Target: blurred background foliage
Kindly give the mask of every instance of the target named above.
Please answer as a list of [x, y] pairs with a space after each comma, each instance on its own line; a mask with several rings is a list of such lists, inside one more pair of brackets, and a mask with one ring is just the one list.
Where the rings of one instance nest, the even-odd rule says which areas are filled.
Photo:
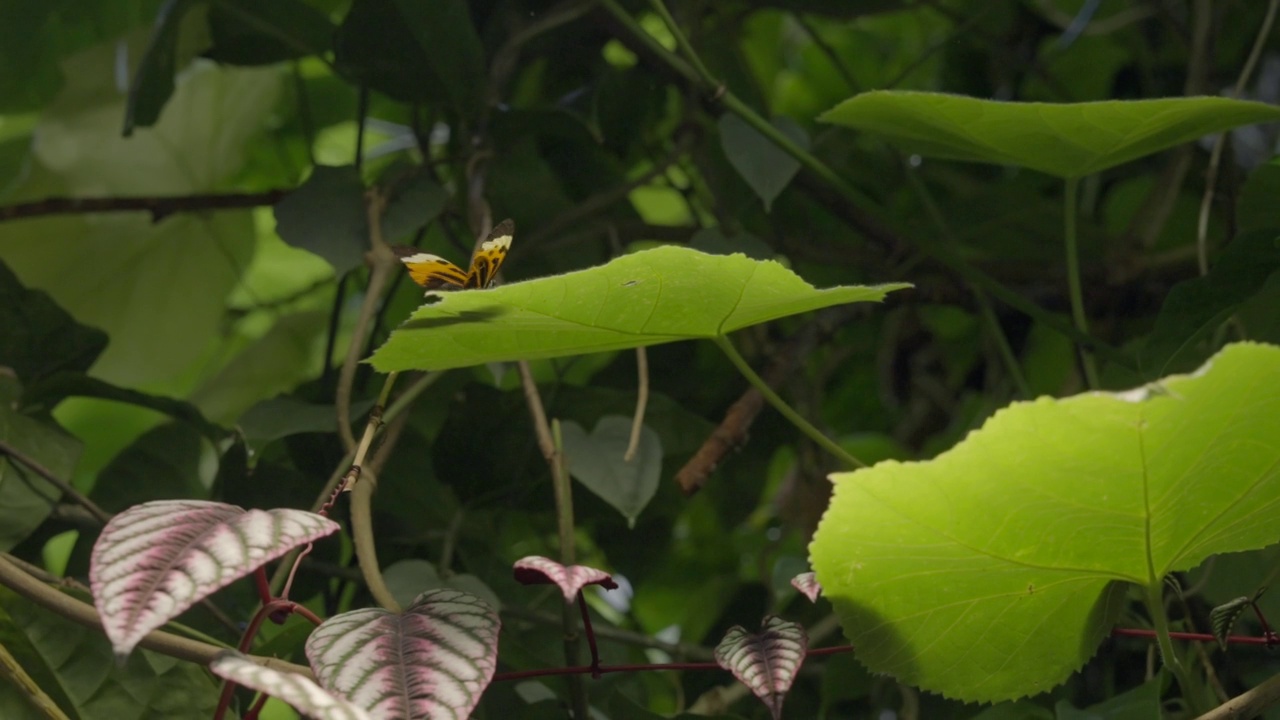
[[[997, 302], [920, 251], [919, 237], [944, 242], [963, 260], [1049, 312], [1068, 318], [1060, 182], [1034, 171], [904, 157], [877, 138], [818, 123], [815, 117], [854, 94], [879, 88], [937, 90], [986, 98], [1067, 102], [1226, 93], [1239, 77], [1269, 3], [1240, 0], [749, 0], [672, 2], [669, 9], [721, 89], [703, 87], [674, 54], [676, 39], [649, 3], [517, 0], [272, 0], [8, 0], [0, 5], [0, 200], [1, 318], [2, 439], [38, 459], [111, 512], [155, 498], [204, 497], [255, 507], [309, 507], [343, 458], [333, 408], [336, 383], [368, 281], [362, 188], [377, 184], [394, 197], [385, 222], [387, 238], [463, 261], [482, 222], [514, 218], [518, 232], [503, 274], [508, 282], [584, 268], [659, 241], [780, 260], [816, 286], [911, 281], [883, 305], [839, 308], [743, 330], [734, 341], [800, 411], [864, 460], [932, 457], [1022, 393], [1000, 349], [1005, 340], [1031, 394], [1067, 395], [1085, 389], [1072, 344], [1053, 329]], [[769, 611], [806, 623], [815, 645], [841, 641], [825, 606], [799, 599], [786, 580], [807, 567], [806, 544], [826, 503], [833, 461], [768, 408], [698, 494], [685, 498], [672, 480], [748, 386], [710, 342], [651, 347], [648, 423], [661, 443], [660, 489], [634, 523], [581, 485], [574, 492], [579, 560], [622, 576], [632, 592], [594, 600], [598, 625], [630, 631], [603, 642], [606, 663], [703, 658], [729, 625], [753, 626]], [[504, 609], [500, 671], [563, 665], [556, 596], [517, 588], [509, 564], [525, 554], [556, 555], [551, 485], [512, 366], [450, 371], [426, 389], [404, 415], [375, 496], [379, 554], [401, 593], [443, 584], [485, 589]], [[1079, 215], [1086, 304], [1094, 334], [1131, 355], [1132, 367], [1103, 364], [1103, 384], [1114, 389], [1194, 366], [1228, 338], [1280, 339], [1280, 265], [1273, 245], [1247, 245], [1210, 288], [1197, 283], [1196, 229], [1212, 138], [1085, 178]], [[1148, 717], [1160, 680], [1149, 681], [1150, 646], [1113, 640], [1065, 686], [1038, 698], [986, 709], [948, 702], [867, 674], [848, 655], [809, 662], [786, 705], [789, 717], [1086, 717], [1077, 710], [1109, 702], [1088, 717]], [[83, 579], [96, 524], [10, 463], [0, 466], [1, 549], [55, 573]], [[1230, 255], [1237, 233], [1276, 224], [1275, 128], [1251, 127], [1230, 136], [1207, 231], [1210, 264]], [[534, 363], [549, 414], [591, 431], [603, 416], [631, 414], [637, 392], [636, 355], [622, 352]], [[594, 706], [616, 719], [715, 706], [705, 693], [732, 680], [706, 672], [613, 674], [587, 684]], [[1137, 352], [1177, 293], [1233, 294], [1237, 323], [1198, 336], [1175, 365], [1142, 366]], [[1232, 557], [1184, 579], [1183, 626], [1205, 628], [1208, 607], [1266, 584], [1277, 568], [1272, 550]], [[292, 596], [325, 614], [369, 604], [348, 545], [330, 540], [307, 562]], [[81, 717], [114, 717], [156, 696], [139, 691], [104, 710], [88, 701], [120, 683], [214, 692], [206, 677], [156, 666], [111, 668], [103, 652], [91, 683], [65, 691]], [[842, 175], [876, 207], [852, 206], [723, 107], [727, 90]], [[495, 684], [476, 716], [561, 717], [562, 681]], [[397, 273], [360, 355], [365, 358], [422, 300], [421, 290]], [[1221, 690], [1234, 695], [1277, 670], [1260, 652], [1240, 651], [1216, 666]], [[47, 198], [183, 198], [148, 210], [92, 212], [39, 202]], [[1270, 102], [1280, 93], [1280, 58], [1274, 33], [1243, 96]], [[305, 629], [294, 619], [254, 650], [298, 659]], [[55, 673], [83, 636], [47, 646], [49, 634], [20, 642]], [[214, 596], [227, 618], [247, 618], [255, 598], [242, 586]], [[0, 595], [6, 637], [41, 611]], [[367, 410], [382, 383], [363, 365], [355, 383], [355, 407]], [[188, 624], [227, 641], [236, 631], [202, 610]], [[745, 700], [722, 711], [764, 718], [764, 708]], [[242, 198], [223, 210], [208, 198], [234, 193]], [[4, 708], [27, 712], [3, 685]]]

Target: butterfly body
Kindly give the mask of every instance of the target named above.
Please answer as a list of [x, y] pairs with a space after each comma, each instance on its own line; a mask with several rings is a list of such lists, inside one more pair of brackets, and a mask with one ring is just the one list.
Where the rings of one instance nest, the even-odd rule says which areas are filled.
[[469, 269], [465, 271], [460, 267], [442, 257], [412, 248], [396, 248], [415, 283], [430, 289], [447, 286], [461, 289], [483, 289], [491, 285], [508, 252], [514, 232], [514, 223], [508, 219], [498, 224], [473, 255]]

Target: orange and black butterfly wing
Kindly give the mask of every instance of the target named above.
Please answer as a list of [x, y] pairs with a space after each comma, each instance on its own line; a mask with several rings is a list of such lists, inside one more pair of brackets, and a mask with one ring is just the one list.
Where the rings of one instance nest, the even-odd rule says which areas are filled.
[[486, 288], [492, 283], [508, 252], [514, 235], [514, 223], [509, 219], [498, 224], [493, 230], [473, 256], [470, 269], [466, 276], [464, 287], [469, 289], [476, 288], [481, 289]]
[[424, 287], [430, 288], [448, 285], [460, 288], [468, 286], [468, 274], [456, 265], [439, 256], [423, 252], [411, 247], [398, 246], [393, 248], [407, 268], [413, 281]]

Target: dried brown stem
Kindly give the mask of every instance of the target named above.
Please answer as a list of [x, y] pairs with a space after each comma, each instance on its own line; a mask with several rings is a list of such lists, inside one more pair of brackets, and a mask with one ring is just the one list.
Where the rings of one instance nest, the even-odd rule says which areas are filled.
[[293, 189], [280, 188], [257, 193], [229, 193], [176, 196], [148, 197], [106, 197], [94, 198], [52, 197], [0, 207], [0, 222], [53, 215], [119, 212], [150, 212], [155, 222], [178, 212], [199, 212], [215, 210], [229, 210], [274, 205], [290, 193]]

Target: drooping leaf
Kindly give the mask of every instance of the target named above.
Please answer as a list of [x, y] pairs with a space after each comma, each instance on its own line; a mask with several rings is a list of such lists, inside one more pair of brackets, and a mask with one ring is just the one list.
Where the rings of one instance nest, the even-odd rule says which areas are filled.
[[[732, 166], [763, 201], [766, 211], [770, 210], [773, 202], [800, 169], [800, 162], [735, 114], [725, 112], [718, 122], [721, 138], [721, 147]], [[800, 126], [788, 118], [776, 118], [772, 123], [776, 129], [803, 149], [808, 150], [809, 146], [808, 136]]]
[[516, 580], [525, 585], [550, 583], [558, 585], [562, 591], [566, 602], [572, 602], [582, 588], [591, 584], [597, 584], [607, 589], [616, 589], [618, 586], [608, 573], [588, 566], [576, 565], [567, 567], [560, 563], [542, 556], [528, 556], [517, 561], [514, 565], [514, 575]]
[[1143, 368], [1153, 374], [1188, 371], [1204, 360], [1214, 349], [1207, 344], [1213, 332], [1242, 306], [1248, 303], [1263, 290], [1270, 278], [1280, 272], [1280, 228], [1255, 231], [1235, 238], [1216, 260], [1207, 275], [1186, 280], [1175, 285], [1166, 296], [1152, 332], [1140, 351]]
[[1280, 108], [1268, 104], [1217, 97], [1190, 97], [1147, 100], [1118, 100], [1070, 104], [1002, 102], [938, 93], [886, 90], [863, 93], [843, 102], [821, 116], [820, 120], [884, 136], [908, 152], [946, 159], [1023, 166], [1061, 177], [1082, 177], [1206, 135], [1245, 125], [1280, 120]]
[[755, 261], [741, 255], [710, 255], [679, 247], [665, 246], [620, 257], [603, 266], [489, 289], [441, 294], [415, 312], [370, 359], [379, 372], [414, 369], [444, 369], [499, 361], [545, 358], [629, 348], [680, 340], [713, 338], [750, 325], [835, 304], [881, 300], [889, 292], [908, 285], [844, 286], [818, 290], [775, 261]]
[[[0, 372], [0, 439], [39, 464], [63, 480], [70, 481], [82, 448], [81, 442], [58, 428], [17, 412], [13, 407], [21, 388], [17, 380]], [[47, 518], [63, 494], [59, 489], [26, 465], [0, 453], [0, 552], [8, 552], [23, 540]]]
[[90, 579], [95, 605], [102, 617], [104, 628], [118, 656], [127, 655], [141, 638], [213, 592], [292, 549], [337, 531], [340, 527], [331, 520], [309, 512], [287, 509], [245, 511], [239, 507], [212, 502], [175, 500], [150, 502], [132, 507], [113, 518], [104, 529], [92, 552]]
[[78, 323], [44, 292], [25, 288], [4, 262], [0, 262], [0, 366], [10, 367], [25, 385], [30, 386], [47, 376], [62, 371], [85, 372], [107, 345], [107, 336], [99, 330]]
[[212, 45], [203, 55], [220, 63], [239, 65], [264, 65], [327, 52], [331, 47], [335, 26], [323, 12], [300, 0], [274, 0], [265, 4], [247, 0], [219, 0], [211, 6], [208, 21]]
[[151, 37], [137, 69], [130, 83], [124, 121], [123, 135], [128, 138], [137, 127], [151, 127], [159, 119], [161, 111], [174, 92], [174, 78], [178, 65], [178, 50], [180, 30], [187, 13], [202, 4], [195, 0], [166, 0], [158, 11]]
[[324, 622], [307, 640], [306, 651], [313, 671], [323, 687], [336, 692], [377, 718], [430, 718], [442, 720], [467, 720], [491, 679], [496, 666], [499, 619], [495, 611], [473, 595], [451, 590], [426, 591], [400, 615], [376, 608], [343, 613]]
[[716, 661], [722, 667], [728, 670], [762, 700], [775, 720], [779, 720], [785, 699], [805, 658], [807, 647], [807, 634], [801, 625], [773, 616], [764, 618], [760, 632], [750, 633], [740, 626], [731, 627], [715, 650]]
[[291, 246], [307, 250], [327, 260], [340, 276], [361, 264], [368, 245], [367, 232], [367, 218], [364, 200], [365, 188], [354, 166], [331, 167], [318, 165], [300, 187], [275, 206], [276, 229], [281, 238]]
[[1050, 689], [1083, 664], [1109, 630], [1129, 583], [1158, 588], [1168, 573], [1193, 567], [1210, 555], [1264, 547], [1280, 540], [1280, 528], [1271, 520], [1280, 503], [1280, 347], [1246, 343], [1228, 346], [1194, 375], [1177, 376], [1125, 393], [1090, 393], [1061, 400], [1046, 399], [1009, 405], [953, 449], [928, 462], [883, 462], [871, 468], [834, 475], [835, 492], [810, 547], [812, 564], [862, 662], [873, 672], [887, 673], [918, 687], [973, 702], [1009, 699]]
[[1236, 622], [1243, 613], [1251, 607], [1252, 599], [1248, 597], [1243, 596], [1234, 599], [1224, 604], [1214, 607], [1210, 613], [1210, 622], [1212, 631], [1221, 649], [1227, 650], [1228, 638]]
[[305, 716], [319, 720], [372, 720], [372, 716], [361, 708], [326, 690], [305, 676], [278, 670], [260, 665], [242, 654], [228, 651], [219, 655], [210, 663], [209, 668], [214, 674], [248, 688], [264, 693], [288, 703]]
[[630, 527], [634, 527], [635, 520], [657, 491], [661, 472], [663, 449], [657, 433], [647, 426], [642, 427], [637, 453], [630, 461], [625, 459], [632, 431], [633, 419], [619, 416], [607, 416], [601, 418], [590, 435], [574, 421], [561, 423], [562, 438], [567, 466], [571, 475], [625, 517]]
[[796, 576], [790, 581], [792, 586], [806, 597], [812, 602], [816, 602], [822, 591], [822, 585], [817, 581], [815, 572], [805, 572]]

